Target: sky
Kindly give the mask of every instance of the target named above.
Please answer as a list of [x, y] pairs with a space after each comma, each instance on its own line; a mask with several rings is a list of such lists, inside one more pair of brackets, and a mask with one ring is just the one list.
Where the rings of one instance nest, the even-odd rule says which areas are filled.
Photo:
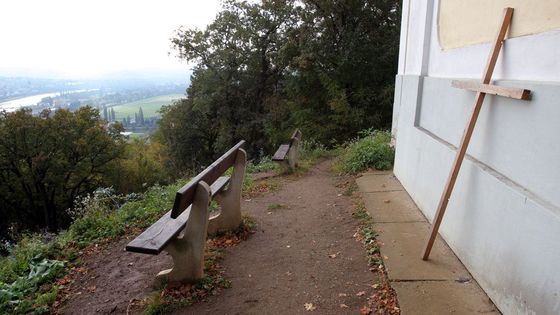
[[152, 71], [157, 72], [186, 70], [191, 66], [180, 61], [175, 57], [170, 45], [170, 39], [179, 26], [203, 28], [212, 21], [220, 8], [219, 0], [49, 0], [1, 0], [0, 7], [0, 75], [12, 75], [22, 73], [29, 75], [66, 77], [71, 78], [93, 78], [113, 73], [127, 71]]

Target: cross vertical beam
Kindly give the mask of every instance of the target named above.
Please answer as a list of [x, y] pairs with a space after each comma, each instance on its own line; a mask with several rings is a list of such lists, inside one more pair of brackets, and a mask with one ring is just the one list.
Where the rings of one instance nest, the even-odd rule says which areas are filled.
[[[444, 191], [441, 197], [435, 217], [432, 224], [430, 234], [426, 244], [422, 259], [427, 261], [434, 243], [445, 212], [460, 169], [469, 143], [478, 117], [486, 94], [478, 89], [476, 96], [473, 109], [470, 118], [466, 127], [459, 147], [457, 151], [453, 166], [448, 178]], [[505, 8], [503, 19], [501, 26], [495, 39], [493, 47], [490, 54], [481, 84], [489, 84], [494, 69], [508, 29], [511, 23], [513, 12], [513, 8]]]

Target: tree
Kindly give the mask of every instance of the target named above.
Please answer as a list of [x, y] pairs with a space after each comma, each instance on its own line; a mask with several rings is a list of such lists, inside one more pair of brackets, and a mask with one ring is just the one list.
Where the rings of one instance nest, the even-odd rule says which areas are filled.
[[[250, 154], [255, 154], [264, 147], [271, 150], [271, 144], [267, 139], [265, 124], [270, 107], [276, 106], [278, 98], [275, 93], [279, 89], [283, 72], [288, 63], [284, 55], [290, 52], [282, 50], [290, 30], [296, 26], [297, 18], [293, 13], [293, 1], [268, 1], [261, 4], [253, 4], [244, 2], [226, 1], [223, 10], [217, 17], [204, 31], [180, 29], [172, 42], [180, 58], [197, 63], [187, 95], [188, 101], [174, 105], [185, 109], [170, 110], [162, 116], [161, 126], [166, 126], [162, 132], [169, 146], [180, 152], [193, 152], [192, 155], [178, 156], [180, 165], [196, 163], [204, 164], [241, 139], [246, 139], [248, 143], [247, 148]], [[197, 142], [205, 145], [200, 152], [195, 152], [190, 143], [177, 142], [173, 133], [185, 134], [185, 130], [191, 130], [193, 134], [186, 137], [193, 142], [195, 137], [205, 136]], [[177, 113], [190, 113], [180, 121], [170, 115]], [[195, 126], [210, 126], [206, 131]], [[176, 146], [187, 146], [181, 150]], [[186, 129], [183, 126], [194, 126]]]
[[[223, 9], [205, 30], [179, 29], [172, 41], [178, 57], [197, 64], [193, 72], [186, 100], [177, 103], [165, 111], [160, 122], [164, 141], [180, 155], [169, 154], [180, 166], [203, 165], [241, 139], [247, 140], [248, 152], [252, 157], [263, 151], [270, 154], [276, 145], [285, 140], [294, 128], [301, 128], [307, 139], [314, 139], [328, 145], [344, 142], [366, 128], [387, 128], [390, 124], [394, 76], [397, 65], [400, 7], [399, 0], [308, 0], [296, 1], [274, 0], [255, 3], [235, 0], [225, 0]], [[193, 148], [193, 142], [205, 147]]]
[[109, 163], [121, 155], [123, 148], [120, 124], [113, 124], [107, 130], [97, 110], [90, 107], [82, 107], [76, 111], [58, 110], [54, 114], [48, 110], [44, 111], [38, 116], [33, 116], [30, 110], [21, 110], [11, 113], [1, 112], [0, 117], [0, 203], [2, 221], [2, 231], [6, 231], [6, 225], [15, 225], [25, 229], [35, 229], [46, 226], [50, 231], [56, 231], [61, 224], [66, 225], [70, 219], [64, 210], [72, 207], [76, 197], [94, 190], [106, 175]]
[[352, 0], [342, 1], [320, 0], [304, 0], [306, 9], [301, 11], [302, 24], [297, 33], [300, 44], [298, 57], [294, 59], [293, 66], [298, 70], [296, 75], [290, 75], [287, 92], [293, 101], [300, 106], [290, 115], [294, 125], [307, 126], [307, 134], [325, 141], [333, 139], [340, 142], [352, 137], [359, 131], [368, 128], [388, 128], [391, 122], [394, 76], [397, 72], [400, 7], [399, 1], [391, 0]]
[[139, 125], [143, 126], [145, 122], [144, 120], [144, 116], [143, 112], [142, 107], [139, 108], [138, 117], [139, 121], [138, 122]]

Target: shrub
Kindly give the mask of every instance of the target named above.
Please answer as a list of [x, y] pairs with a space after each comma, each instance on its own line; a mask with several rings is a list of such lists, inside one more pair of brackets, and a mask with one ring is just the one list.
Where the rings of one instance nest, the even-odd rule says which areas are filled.
[[251, 162], [247, 164], [247, 173], [249, 174], [277, 170], [279, 165], [271, 160], [273, 159], [269, 156], [263, 156], [255, 165], [255, 163], [251, 161]]
[[56, 260], [42, 259], [35, 258], [30, 262], [28, 268], [30, 272], [26, 275], [19, 276], [16, 280], [11, 283], [0, 282], [0, 313], [10, 313], [23, 314], [28, 313], [33, 305], [41, 305], [36, 309], [46, 311], [46, 307], [55, 301], [58, 291], [56, 287], [53, 287], [48, 291], [38, 295], [34, 302], [29, 296], [33, 296], [39, 289], [41, 285], [52, 281], [64, 273], [64, 263]]
[[391, 134], [386, 131], [367, 130], [360, 133], [360, 137], [346, 145], [343, 153], [338, 162], [338, 167], [343, 173], [355, 174], [359, 172], [364, 171], [371, 167], [381, 170], [389, 169], [393, 166], [394, 156], [394, 149], [390, 146], [391, 138]]

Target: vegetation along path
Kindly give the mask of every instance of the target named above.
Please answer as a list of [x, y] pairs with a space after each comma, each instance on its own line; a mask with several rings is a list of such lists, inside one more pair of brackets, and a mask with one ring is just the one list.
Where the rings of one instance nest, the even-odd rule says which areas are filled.
[[[323, 161], [303, 175], [292, 175], [280, 178], [279, 189], [251, 199], [245, 199], [242, 204], [244, 212], [254, 219], [257, 224], [255, 232], [247, 240], [225, 250], [222, 266], [223, 277], [231, 282], [231, 288], [220, 290], [219, 294], [206, 296], [203, 302], [174, 310], [178, 314], [292, 314], [316, 312], [322, 314], [356, 314], [367, 309], [368, 299], [378, 287], [376, 274], [370, 271], [363, 245], [355, 239], [358, 223], [352, 215], [355, 209], [354, 202], [337, 186], [339, 179], [330, 172], [331, 161]], [[60, 311], [70, 314], [99, 313], [126, 313], [131, 311], [131, 301], [142, 299], [152, 291], [150, 286], [156, 272], [171, 265], [168, 255], [151, 256], [122, 252], [126, 239], [96, 254], [92, 254], [85, 262], [86, 269], [75, 284], [74, 293]], [[133, 313], [142, 310], [133, 308]]]

